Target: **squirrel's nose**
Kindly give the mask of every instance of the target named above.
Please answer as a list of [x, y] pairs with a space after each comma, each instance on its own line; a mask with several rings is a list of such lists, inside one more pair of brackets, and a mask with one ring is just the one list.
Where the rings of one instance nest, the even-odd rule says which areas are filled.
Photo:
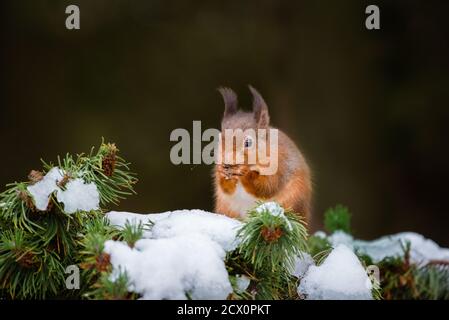
[[227, 164], [223, 164], [223, 168], [226, 169], [232, 168], [231, 167], [231, 165]]

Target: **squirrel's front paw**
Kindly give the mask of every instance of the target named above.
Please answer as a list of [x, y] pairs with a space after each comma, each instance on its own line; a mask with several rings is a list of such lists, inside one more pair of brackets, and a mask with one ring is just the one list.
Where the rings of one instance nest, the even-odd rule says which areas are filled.
[[216, 172], [219, 177], [224, 179], [228, 179], [230, 177], [229, 170], [223, 166], [221, 165], [220, 165], [216, 167]]
[[224, 176], [226, 177], [221, 177], [219, 180], [219, 184], [222, 191], [227, 194], [231, 194], [235, 191], [238, 181], [236, 177], [230, 177]]
[[234, 174], [237, 176], [244, 176], [248, 174], [249, 172], [250, 174], [250, 168], [246, 165], [242, 165], [240, 166], [235, 170]]
[[253, 173], [258, 174], [260, 173], [260, 169], [258, 165], [254, 165], [250, 166], [249, 170]]

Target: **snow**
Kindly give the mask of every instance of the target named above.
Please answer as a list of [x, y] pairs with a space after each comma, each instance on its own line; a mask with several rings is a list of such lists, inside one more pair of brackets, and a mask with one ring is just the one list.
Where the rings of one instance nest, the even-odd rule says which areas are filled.
[[131, 248], [122, 242], [108, 240], [105, 244], [105, 252], [110, 254], [114, 272], [111, 276], [116, 277], [121, 269], [126, 272], [130, 281], [129, 290], [141, 294], [142, 299], [185, 299], [189, 297], [193, 299], [213, 299], [222, 300], [232, 293], [232, 289], [224, 263], [225, 252], [219, 245], [203, 235], [197, 234], [188, 234], [190, 235], [177, 236], [169, 238], [153, 239], [142, 239], [136, 242], [135, 247]]
[[323, 231], [318, 231], [313, 235], [320, 238], [327, 238], [327, 236], [325, 232]]
[[69, 214], [74, 213], [77, 211], [86, 211], [97, 210], [99, 207], [99, 194], [95, 183], [85, 184], [83, 180], [79, 178], [68, 182], [63, 190], [58, 186], [58, 182], [64, 178], [64, 171], [58, 167], [54, 167], [45, 175], [41, 181], [27, 187], [28, 191], [33, 198], [36, 208], [41, 211], [47, 210], [48, 204], [52, 193], [56, 192], [58, 202], [64, 203], [64, 211]]
[[65, 187], [65, 190], [57, 190], [57, 199], [59, 203], [64, 203], [64, 211], [70, 214], [74, 213], [78, 211], [85, 211], [98, 210], [100, 201], [99, 194], [97, 187], [94, 183], [87, 184], [81, 179], [78, 178], [68, 182]]
[[238, 292], [242, 292], [246, 291], [250, 284], [250, 278], [244, 275], [237, 275], [236, 278], [236, 282], [237, 290]]
[[364, 241], [358, 240], [354, 241], [354, 246], [356, 249], [369, 255], [373, 258], [374, 262], [378, 262], [388, 256], [403, 256], [403, 250], [400, 243], [406, 244], [407, 240], [411, 244], [410, 253], [410, 258], [411, 262], [420, 265], [428, 263], [431, 260], [449, 260], [449, 249], [440, 247], [433, 241], [419, 234], [411, 232], [405, 232], [383, 237], [373, 241]]
[[138, 224], [140, 222], [144, 224], [153, 223], [152, 229], [144, 231], [144, 238], [168, 238], [182, 235], [197, 234], [201, 234], [209, 238], [220, 245], [226, 251], [231, 251], [236, 248], [239, 242], [236, 237], [237, 232], [241, 225], [239, 221], [222, 215], [211, 213], [201, 210], [179, 210], [175, 211], [156, 214], [138, 214], [126, 212], [110, 212], [106, 215], [112, 225], [123, 227], [127, 221], [134, 224]]
[[310, 267], [316, 264], [313, 258], [308, 253], [302, 252], [301, 255], [297, 256], [294, 263], [294, 270], [291, 271], [291, 274], [299, 278], [302, 278]]
[[[354, 238], [350, 235], [342, 231], [336, 231], [327, 238], [328, 240], [332, 245], [334, 247], [338, 246], [339, 244], [343, 244], [352, 249], [354, 249]], [[326, 238], [326, 236], [323, 237]]]
[[284, 216], [284, 210], [278, 203], [274, 202], [267, 202], [260, 205], [256, 208], [256, 211], [259, 213], [266, 211], [270, 212], [273, 216], [277, 216], [279, 217]]
[[289, 229], [291, 230], [292, 228], [290, 221], [287, 218], [284, 213], [285, 212], [283, 208], [276, 202], [267, 202], [260, 205], [255, 209], [257, 213], [261, 213], [266, 212], [270, 213], [273, 216], [282, 218], [286, 223]]
[[433, 241], [419, 234], [411, 232], [405, 232], [382, 237], [376, 240], [370, 241], [366, 241], [353, 239], [353, 237], [341, 231], [337, 231], [327, 238], [334, 247], [340, 244], [344, 244], [355, 251], [369, 255], [373, 260], [374, 264], [387, 257], [403, 256], [403, 249], [401, 244], [406, 244], [406, 242], [410, 242], [411, 246], [410, 251], [410, 258], [411, 262], [420, 265], [428, 263], [431, 260], [449, 260], [449, 249], [440, 247]]
[[145, 231], [142, 239], [136, 242], [135, 247], [131, 248], [121, 241], [107, 241], [105, 245], [105, 252], [110, 254], [114, 272], [112, 276], [116, 277], [120, 270], [124, 270], [128, 275], [130, 282], [130, 290], [139, 293], [143, 299], [185, 299], [189, 297], [193, 299], [225, 299], [233, 291], [224, 262], [226, 252], [233, 250], [238, 244], [236, 233], [241, 225], [239, 221], [224, 216], [206, 212], [201, 210], [179, 210], [158, 214], [139, 215], [126, 212], [109, 212], [107, 217], [113, 225], [123, 227], [127, 221], [134, 224], [139, 223], [153, 223], [152, 227]]
[[[110, 254], [113, 267], [112, 279], [118, 276], [120, 270], [125, 271], [129, 278], [129, 290], [140, 294], [142, 299], [226, 299], [233, 290], [224, 263], [226, 253], [235, 249], [239, 243], [237, 232], [243, 223], [228, 217], [200, 210], [179, 210], [157, 214], [138, 214], [127, 212], [108, 212], [107, 217], [113, 226], [123, 227], [127, 221], [134, 224], [142, 223], [153, 225], [144, 231], [143, 237], [132, 249], [125, 242], [109, 241], [105, 243], [105, 251]], [[327, 238], [334, 248], [321, 265], [317, 266], [311, 256], [305, 252], [297, 257], [291, 274], [299, 278], [298, 294], [308, 299], [372, 299], [372, 283], [355, 252], [368, 254], [377, 262], [387, 256], [402, 255], [401, 241], [411, 241], [411, 262], [419, 263], [433, 259], [449, 260], [449, 249], [440, 248], [437, 244], [416, 233], [401, 233], [371, 241], [356, 240], [350, 235], [340, 231], [328, 236], [323, 232], [317, 232], [316, 236]], [[285, 216], [283, 211], [276, 203], [265, 203], [256, 208], [257, 212], [267, 211], [276, 216]], [[250, 281], [246, 276], [236, 276], [235, 290], [246, 290]]]
[[298, 289], [298, 293], [307, 299], [314, 300], [371, 300], [372, 296], [371, 292], [372, 286], [368, 276], [365, 270], [357, 257], [350, 248], [342, 244], [340, 244], [332, 250], [332, 251], [320, 266], [310, 266], [305, 275], [301, 280]]
[[57, 182], [63, 179], [64, 172], [57, 167], [54, 167], [44, 176], [42, 180], [34, 184], [27, 187], [28, 192], [30, 193], [34, 200], [35, 205], [38, 210], [42, 211], [46, 211], [49, 203], [50, 195], [54, 192], [59, 189], [57, 185]]
[[137, 224], [141, 223], [144, 224], [148, 223], [152, 221], [156, 221], [165, 214], [140, 214], [128, 212], [123, 212], [111, 211], [106, 214], [106, 216], [112, 225], [116, 226], [121, 227], [125, 226], [126, 222], [133, 224]]

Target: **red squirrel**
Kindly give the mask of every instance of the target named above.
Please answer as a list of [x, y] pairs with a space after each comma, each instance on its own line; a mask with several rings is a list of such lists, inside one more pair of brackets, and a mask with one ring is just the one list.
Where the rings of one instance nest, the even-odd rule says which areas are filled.
[[[218, 88], [224, 100], [225, 109], [221, 125], [221, 145], [223, 149], [219, 156], [221, 161], [216, 164], [214, 170], [215, 200], [215, 212], [234, 218], [241, 218], [260, 201], [276, 201], [286, 209], [290, 209], [304, 218], [306, 222], [310, 222], [312, 186], [310, 170], [305, 158], [293, 141], [282, 131], [278, 130], [277, 147], [277, 169], [275, 173], [270, 175], [261, 174], [261, 166], [259, 156], [254, 163], [249, 163], [248, 152], [250, 148], [260, 148], [259, 136], [243, 136], [232, 138], [231, 149], [225, 143], [226, 136], [224, 132], [228, 129], [234, 130], [239, 129], [244, 130], [251, 129], [258, 133], [257, 129], [264, 129], [268, 131], [273, 128], [270, 124], [270, 119], [267, 105], [257, 90], [250, 86], [249, 88], [253, 96], [252, 112], [245, 112], [238, 109], [237, 95], [230, 88]], [[236, 156], [242, 156], [245, 161], [236, 163]], [[231, 160], [224, 157], [225, 153], [233, 153]], [[275, 158], [270, 157], [270, 161]]]

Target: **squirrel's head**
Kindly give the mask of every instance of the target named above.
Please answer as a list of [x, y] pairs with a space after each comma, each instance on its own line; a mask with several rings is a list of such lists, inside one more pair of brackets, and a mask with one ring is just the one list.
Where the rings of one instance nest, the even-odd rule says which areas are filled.
[[269, 125], [269, 114], [267, 105], [258, 91], [251, 86], [248, 86], [253, 96], [253, 101], [252, 112], [245, 112], [238, 109], [238, 101], [237, 96], [233, 90], [229, 88], [222, 87], [218, 89], [222, 96], [224, 101], [225, 109], [221, 125], [223, 130], [226, 129], [268, 129]]
[[[256, 164], [248, 162], [250, 152], [261, 148], [262, 144], [257, 141], [261, 139], [260, 132], [266, 132], [266, 137], [269, 137], [268, 132], [270, 128], [270, 119], [267, 105], [258, 91], [251, 86], [248, 86], [253, 96], [253, 101], [252, 112], [245, 112], [238, 109], [238, 101], [237, 96], [232, 89], [223, 87], [218, 89], [222, 96], [224, 101], [225, 109], [221, 125], [221, 140], [222, 152], [221, 150], [222, 163], [230, 165], [241, 164], [237, 159], [243, 159], [244, 164]], [[265, 141], [268, 143], [267, 138]]]

